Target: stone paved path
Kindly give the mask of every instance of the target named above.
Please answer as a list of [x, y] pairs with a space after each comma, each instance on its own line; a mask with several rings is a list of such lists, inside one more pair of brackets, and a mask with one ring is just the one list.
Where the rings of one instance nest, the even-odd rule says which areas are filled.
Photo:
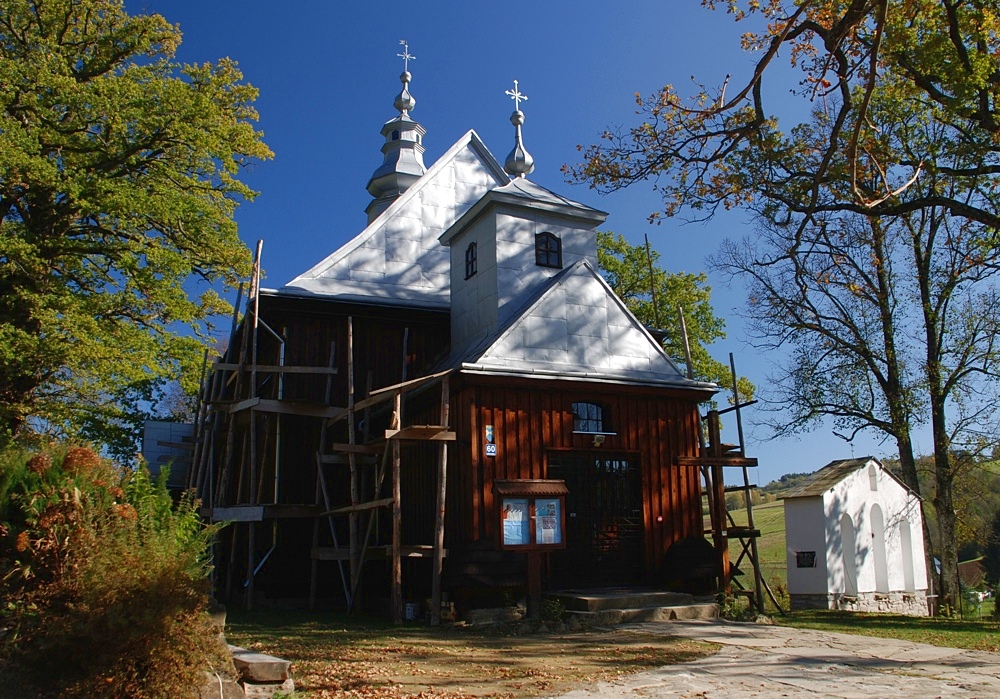
[[881, 697], [916, 698], [1000, 698], [1000, 654], [937, 647], [924, 644], [785, 627], [712, 621], [630, 624], [631, 628], [723, 644], [717, 655], [691, 663], [665, 667], [564, 694], [562, 699], [633, 699], [640, 698], [713, 699], [803, 697], [876, 699]]

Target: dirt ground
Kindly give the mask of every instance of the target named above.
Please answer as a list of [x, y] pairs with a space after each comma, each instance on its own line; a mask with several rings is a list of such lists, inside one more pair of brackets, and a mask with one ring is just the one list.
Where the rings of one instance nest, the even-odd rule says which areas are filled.
[[650, 668], [700, 659], [715, 653], [719, 646], [639, 631], [597, 629], [561, 634], [546, 633], [510, 636], [462, 628], [434, 629], [424, 626], [395, 628], [339, 629], [306, 622], [263, 628], [257, 623], [239, 624], [227, 629], [228, 642], [290, 659], [297, 692], [309, 699], [355, 697], [377, 699], [490, 697], [500, 699], [555, 695]]

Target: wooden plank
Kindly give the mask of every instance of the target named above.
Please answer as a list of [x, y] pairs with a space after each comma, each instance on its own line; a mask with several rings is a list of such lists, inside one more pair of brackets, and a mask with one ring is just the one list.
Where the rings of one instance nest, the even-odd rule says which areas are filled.
[[[353, 451], [347, 451], [350, 476], [349, 490], [351, 506], [349, 513], [349, 544], [351, 552], [350, 567], [351, 580], [357, 579], [360, 575], [359, 520], [357, 507], [360, 503], [358, 475], [357, 453]], [[348, 413], [347, 423], [348, 435], [348, 442], [351, 447], [356, 446], [356, 421], [354, 387], [355, 374], [354, 363], [353, 316], [348, 316], [347, 321], [348, 397], [347, 405]], [[353, 594], [349, 598], [349, 609], [353, 608]]]
[[[256, 365], [256, 371], [264, 373], [310, 374], [329, 375], [336, 375], [338, 372], [337, 368], [333, 367], [301, 366], [285, 365]], [[232, 363], [220, 363], [213, 365], [213, 370], [218, 371], [231, 371], [240, 369], [240, 365]]]
[[[345, 561], [350, 559], [350, 550], [346, 547], [312, 547], [311, 552], [312, 560], [327, 561]], [[400, 557], [405, 558], [433, 558], [433, 546], [425, 545], [405, 545], [400, 547]], [[368, 546], [366, 559], [383, 559], [389, 557], [392, 546]], [[448, 552], [446, 548], [442, 553], [442, 557], [447, 557]]]
[[387, 506], [393, 503], [393, 498], [385, 498], [378, 500], [365, 502], [361, 502], [347, 506], [333, 509], [322, 513], [324, 516], [329, 515], [351, 513], [355, 513]]
[[361, 454], [370, 454], [379, 455], [384, 451], [384, 446], [379, 444], [367, 445], [339, 443], [335, 443], [330, 446], [330, 452], [337, 452]]
[[444, 426], [430, 425], [415, 425], [399, 429], [389, 429], [385, 430], [385, 438], [396, 440], [429, 441], [456, 441], [456, 433]]
[[345, 547], [313, 547], [311, 551], [311, 558], [315, 561], [344, 561], [350, 559], [350, 550]]
[[699, 457], [679, 456], [675, 459], [676, 464], [680, 466], [708, 466], [731, 467], [737, 467], [741, 468], [758, 466], [758, 459], [751, 457], [715, 456], [710, 456]]
[[761, 536], [761, 532], [759, 529], [747, 527], [730, 527], [724, 531], [724, 535], [731, 538], [757, 538]]
[[392, 398], [396, 395], [408, 392], [440, 378], [453, 371], [449, 369], [422, 377], [409, 380], [393, 385], [380, 388], [372, 391], [372, 396], [381, 396], [384, 398]]
[[231, 414], [254, 407], [259, 404], [261, 399], [255, 397], [236, 402], [229, 405], [227, 412]]
[[[344, 465], [348, 465], [350, 461], [350, 457], [346, 454], [328, 454], [320, 457], [320, 462], [324, 464]], [[360, 465], [374, 465], [378, 463], [378, 456], [371, 454], [354, 452], [356, 463]]]
[[[394, 623], [398, 624], [402, 623], [402, 589], [401, 546], [401, 480], [400, 443], [397, 439], [392, 444], [391, 456], [392, 476], [391, 484], [393, 501], [391, 520], [391, 582], [392, 610]], [[395, 394], [394, 399], [394, 414], [393, 421], [397, 429], [402, 423], [402, 409], [401, 394]]]
[[264, 508], [261, 504], [252, 506], [217, 507], [210, 510], [210, 515], [213, 522], [223, 521], [242, 522], [253, 522], [262, 521], [264, 517]]
[[[443, 567], [444, 536], [447, 481], [448, 443], [444, 442], [439, 445], [439, 456], [436, 499], [435, 508], [435, 520], [432, 575], [432, 606], [430, 616], [430, 625], [435, 626], [440, 625], [440, 614], [442, 597], [441, 588], [441, 578]], [[442, 379], [441, 392], [440, 418], [442, 425], [447, 427], [450, 423], [450, 399], [449, 380], [447, 376]]]
[[732, 492], [744, 492], [748, 490], [757, 489], [759, 485], [753, 484], [746, 485], [740, 485], [726, 486], [723, 491], [727, 493]]
[[328, 418], [339, 412], [341, 408], [315, 403], [269, 399], [255, 399], [259, 401], [254, 407], [257, 411], [317, 418]]

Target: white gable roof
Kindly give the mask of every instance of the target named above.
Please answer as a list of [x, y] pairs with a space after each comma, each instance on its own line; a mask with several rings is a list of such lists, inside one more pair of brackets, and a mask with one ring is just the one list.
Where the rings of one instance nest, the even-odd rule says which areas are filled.
[[491, 189], [509, 183], [510, 179], [474, 131], [470, 130], [439, 158], [429, 170], [357, 236], [309, 270], [289, 282], [279, 290], [280, 294], [333, 296], [343, 300], [371, 301], [389, 301], [394, 303], [445, 308], [449, 302], [449, 250], [438, 242], [438, 237]]
[[451, 364], [465, 372], [488, 373], [650, 385], [671, 385], [713, 392], [717, 390], [714, 384], [688, 380], [588, 261], [582, 260], [564, 270], [539, 291], [512, 320], [491, 337], [485, 337], [462, 356], [453, 359]]

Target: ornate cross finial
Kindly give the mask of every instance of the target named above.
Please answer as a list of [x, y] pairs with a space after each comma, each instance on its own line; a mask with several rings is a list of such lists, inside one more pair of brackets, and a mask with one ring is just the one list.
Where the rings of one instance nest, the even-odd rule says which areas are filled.
[[515, 102], [515, 110], [519, 112], [519, 101], [523, 100], [527, 101], [528, 97], [518, 91], [518, 81], [514, 79], [514, 89], [505, 91], [505, 94], [510, 96]]
[[408, 53], [408, 45], [406, 40], [400, 40], [398, 43], [404, 47], [403, 53], [396, 55], [404, 59], [404, 71], [408, 71], [408, 60], [415, 60], [416, 57]]

